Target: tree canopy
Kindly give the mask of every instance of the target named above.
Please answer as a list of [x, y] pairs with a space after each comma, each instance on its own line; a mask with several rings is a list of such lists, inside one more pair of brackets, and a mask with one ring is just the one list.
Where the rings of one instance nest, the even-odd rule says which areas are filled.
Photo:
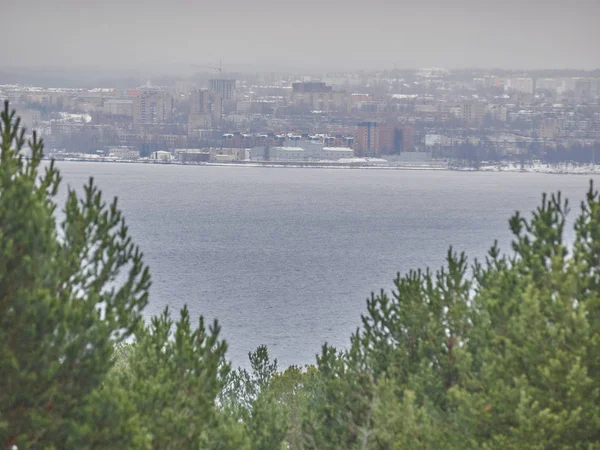
[[141, 251], [132, 241], [116, 200], [107, 203], [92, 179], [79, 195], [70, 188], [63, 209], [58, 209], [56, 198], [61, 178], [55, 163], [42, 163], [43, 143], [35, 133], [26, 144], [20, 122], [6, 102], [0, 118], [0, 447], [26, 449], [301, 449], [522, 449], [533, 450], [600, 449], [600, 196], [591, 185], [574, 221], [575, 239], [565, 242], [569, 204], [559, 195], [543, 196], [541, 204], [529, 218], [517, 213], [507, 223], [514, 236], [511, 248], [504, 253], [495, 243], [484, 260], [469, 263], [466, 255], [449, 250], [444, 268], [416, 270], [397, 276], [392, 290], [371, 294], [361, 323], [344, 350], [325, 345], [312, 365], [281, 370], [264, 345], [249, 354], [248, 367], [232, 370], [217, 321], [207, 327], [203, 318], [192, 318], [185, 307], [173, 319], [169, 310], [146, 321], [141, 316], [149, 296], [150, 276]]

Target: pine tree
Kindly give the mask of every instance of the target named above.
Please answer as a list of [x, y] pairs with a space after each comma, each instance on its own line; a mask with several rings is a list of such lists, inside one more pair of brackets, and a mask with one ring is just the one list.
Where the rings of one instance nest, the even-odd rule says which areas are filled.
[[69, 437], [83, 432], [89, 418], [83, 411], [91, 396], [102, 384], [112, 366], [114, 345], [128, 338], [141, 320], [141, 311], [147, 302], [150, 277], [139, 250], [132, 242], [116, 200], [108, 205], [91, 179], [80, 199], [71, 188], [59, 223], [55, 200], [61, 178], [53, 162], [42, 166], [43, 142], [34, 132], [27, 149], [20, 122], [6, 101], [0, 120], [0, 448], [64, 448]]
[[253, 450], [262, 450], [279, 449], [283, 444], [288, 427], [288, 412], [290, 404], [280, 401], [281, 392], [274, 391], [272, 384], [277, 374], [277, 360], [270, 359], [267, 347], [263, 345], [248, 354], [251, 371], [239, 368], [229, 374], [220, 399], [224, 411], [244, 424]]
[[140, 326], [136, 334], [136, 342], [132, 345], [124, 359], [125, 368], [117, 375], [120, 385], [125, 387], [145, 429], [152, 449], [178, 449], [219, 448], [216, 444], [230, 440], [238, 442], [239, 448], [244, 448], [245, 436], [228, 417], [218, 414], [216, 400], [230, 367], [225, 362], [226, 343], [219, 339], [219, 327], [216, 322], [207, 330], [201, 316], [196, 327], [192, 327], [188, 309], [184, 307], [177, 322], [172, 321], [168, 310], [153, 318], [148, 326]]
[[421, 394], [425, 394], [441, 408], [446, 407], [446, 392], [460, 381], [460, 349], [463, 344], [474, 319], [474, 310], [470, 307], [469, 296], [471, 283], [466, 274], [468, 268], [466, 256], [456, 254], [450, 249], [447, 255], [447, 266], [434, 273], [429, 270], [412, 270], [404, 276], [398, 275], [394, 283], [395, 288], [390, 295], [383, 291], [367, 300], [367, 313], [362, 318], [363, 327], [354, 337], [373, 370], [377, 379], [382, 375], [392, 375], [401, 388], [399, 392], [403, 396], [402, 389], [412, 390], [420, 401]]
[[503, 255], [494, 244], [484, 264], [475, 262], [472, 278], [467, 277], [466, 257], [449, 252], [447, 268], [436, 273], [415, 271], [397, 279], [391, 296], [382, 291], [368, 300], [362, 328], [352, 337], [350, 349], [342, 353], [326, 346], [317, 361], [320, 383], [306, 409], [304, 425], [304, 447], [314, 449], [380, 449], [427, 448], [464, 449], [599, 449], [600, 445], [600, 197], [591, 187], [575, 225], [576, 237], [571, 249], [563, 239], [568, 206], [559, 196], [543, 197], [542, 204], [527, 221], [518, 214], [509, 221], [514, 234], [513, 255]]
[[576, 223], [576, 237], [571, 254], [563, 237], [568, 207], [559, 195], [544, 199], [529, 221], [516, 214], [510, 222], [515, 237], [512, 257], [501, 256], [494, 247], [485, 265], [476, 266], [475, 274], [478, 284], [478, 294], [474, 300], [483, 313], [479, 322], [472, 330], [468, 347], [473, 363], [469, 379], [454, 393], [466, 423], [482, 448], [557, 449], [600, 449], [600, 379], [598, 371], [600, 332], [598, 316], [600, 269], [599, 259], [600, 237], [598, 224], [600, 220], [600, 197], [591, 187]]
[[376, 400], [376, 383], [373, 370], [368, 363], [355, 340], [348, 351], [338, 351], [329, 345], [324, 345], [320, 354], [317, 358], [317, 366], [318, 370], [317, 381], [312, 388], [312, 398], [307, 402], [303, 430], [303, 444], [305, 449], [322, 450], [343, 448], [348, 449], [366, 449], [374, 436]]

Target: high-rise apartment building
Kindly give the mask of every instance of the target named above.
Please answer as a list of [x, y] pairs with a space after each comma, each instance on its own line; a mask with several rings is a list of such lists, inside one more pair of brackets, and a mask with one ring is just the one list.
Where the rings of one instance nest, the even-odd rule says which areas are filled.
[[220, 94], [205, 89], [192, 92], [191, 97], [191, 102], [190, 113], [188, 119], [188, 135], [197, 135], [202, 131], [213, 127], [222, 116], [222, 100]]
[[379, 147], [377, 153], [379, 155], [385, 155], [398, 154], [405, 152], [412, 151], [413, 147], [414, 131], [412, 126], [406, 125], [402, 126], [385, 124], [381, 126], [379, 132]]
[[204, 89], [192, 92], [191, 99], [191, 105], [190, 114], [200, 115], [205, 114], [211, 115], [214, 120], [220, 119], [222, 115], [222, 99], [219, 93]]
[[170, 93], [157, 88], [146, 87], [139, 90], [139, 94], [134, 98], [133, 117], [134, 125], [138, 125], [157, 124], [169, 122], [172, 118], [173, 106], [173, 99]]
[[379, 144], [381, 123], [372, 121], [358, 123], [355, 142], [356, 156], [375, 156], [379, 148]]
[[385, 124], [371, 121], [359, 123], [355, 138], [355, 148], [357, 156], [373, 157], [371, 156], [399, 154], [404, 152], [413, 151], [413, 146], [414, 132], [412, 127], [407, 125], [402, 126], [390, 124]]
[[233, 100], [235, 92], [236, 86], [236, 80], [232, 79], [209, 79], [209, 89], [212, 91], [217, 93], [221, 96], [222, 100]]

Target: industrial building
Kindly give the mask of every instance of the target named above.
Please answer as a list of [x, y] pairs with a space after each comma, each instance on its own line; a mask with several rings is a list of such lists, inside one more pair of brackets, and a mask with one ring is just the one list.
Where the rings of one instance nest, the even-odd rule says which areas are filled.
[[322, 144], [305, 141], [298, 141], [298, 146], [293, 146], [277, 147], [259, 146], [255, 147], [250, 150], [250, 159], [253, 161], [291, 162], [327, 161], [336, 161], [345, 158], [353, 158], [354, 152], [351, 148], [335, 147], [324, 147]]

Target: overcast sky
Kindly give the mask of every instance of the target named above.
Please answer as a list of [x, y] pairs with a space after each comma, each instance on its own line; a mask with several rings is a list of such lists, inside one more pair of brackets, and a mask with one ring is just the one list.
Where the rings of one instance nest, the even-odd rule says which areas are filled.
[[114, 68], [200, 64], [215, 65], [223, 59], [223, 66], [247, 65], [318, 70], [398, 68], [439, 66], [452, 68], [475, 67], [534, 68], [600, 68], [600, 0], [253, 0], [0, 0], [0, 28], [4, 36], [14, 35], [13, 46], [0, 48], [1, 66], [43, 65], [64, 66], [96, 66]]

